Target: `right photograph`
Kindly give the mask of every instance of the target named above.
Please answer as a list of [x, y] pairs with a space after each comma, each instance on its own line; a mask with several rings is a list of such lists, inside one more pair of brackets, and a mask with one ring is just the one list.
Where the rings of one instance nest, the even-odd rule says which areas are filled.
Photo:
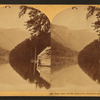
[[86, 5], [88, 6], [75, 6], [71, 8], [67, 9], [66, 9], [55, 16], [51, 23], [51, 49], [52, 47], [51, 56], [51, 90], [53, 91], [57, 91], [76, 92], [100, 92], [100, 8], [96, 6], [90, 6]]

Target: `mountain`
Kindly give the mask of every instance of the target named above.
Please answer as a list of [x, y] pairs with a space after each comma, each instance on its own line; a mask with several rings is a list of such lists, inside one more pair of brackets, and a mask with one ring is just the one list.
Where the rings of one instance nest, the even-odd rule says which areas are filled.
[[30, 36], [28, 35], [30, 35], [28, 31], [22, 30], [18, 28], [12, 29], [4, 29], [0, 28], [0, 47], [4, 48], [8, 50], [9, 50], [13, 49], [16, 45], [24, 40]]
[[56, 40], [56, 41], [60, 43], [64, 46], [70, 48], [72, 50], [79, 51], [84, 47], [98, 37], [97, 36], [95, 33], [91, 32], [87, 29], [77, 30], [73, 30], [69, 29], [65, 26], [55, 25], [56, 24], [51, 24], [51, 37]]
[[53, 39], [59, 43], [63, 44], [63, 46], [69, 46], [65, 44], [68, 44], [66, 39], [68, 38], [69, 32], [68, 28], [64, 26], [57, 25], [53, 24], [51, 24], [51, 38]]

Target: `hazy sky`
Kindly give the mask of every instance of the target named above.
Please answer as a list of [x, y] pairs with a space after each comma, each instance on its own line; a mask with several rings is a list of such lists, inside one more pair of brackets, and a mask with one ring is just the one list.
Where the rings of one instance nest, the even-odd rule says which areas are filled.
[[61, 12], [55, 16], [52, 22], [53, 24], [62, 25], [68, 27], [70, 29], [78, 30], [83, 29], [90, 29], [90, 31], [93, 31], [93, 27], [92, 29], [91, 26], [93, 24], [91, 24], [95, 19], [93, 16], [91, 17], [87, 20], [86, 19], [87, 10], [87, 6], [83, 6], [81, 7], [76, 7], [79, 9], [74, 8], [73, 10], [72, 8], [66, 9]]
[[20, 11], [19, 6], [11, 6], [11, 8], [3, 8], [5, 7], [0, 8], [0, 28], [18, 28], [25, 29], [26, 27], [24, 25], [24, 20], [25, 22], [28, 18], [28, 16], [26, 15], [22, 16], [24, 17], [19, 19], [18, 16], [18, 15]]

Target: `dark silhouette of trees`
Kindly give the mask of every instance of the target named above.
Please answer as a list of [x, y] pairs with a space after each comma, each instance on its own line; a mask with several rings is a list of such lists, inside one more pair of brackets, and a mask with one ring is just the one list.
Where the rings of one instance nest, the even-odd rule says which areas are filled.
[[48, 33], [50, 33], [50, 22], [46, 15], [40, 11], [34, 8], [25, 6], [20, 6], [20, 10], [21, 10], [19, 14], [19, 18], [23, 16], [25, 14], [26, 14], [27, 11], [29, 11], [28, 14], [30, 19], [29, 20], [25, 22], [25, 26], [27, 26], [26, 30], [27, 28], [31, 33], [31, 35], [35, 34], [35, 32], [38, 32], [40, 34], [41, 33], [45, 33], [43, 32]]
[[93, 24], [92, 22], [93, 26], [91, 26], [95, 28], [93, 29], [97, 32], [100, 32], [99, 27], [100, 29], [100, 8], [99, 8], [95, 6], [89, 6], [87, 9], [88, 13], [86, 15], [86, 19], [88, 19], [90, 17], [96, 12], [95, 18], [96, 16], [97, 20], [97, 22], [96, 20]]
[[34, 41], [35, 46], [36, 46], [38, 51], [37, 52], [38, 55], [44, 48], [45, 50], [45, 47], [50, 46], [50, 22], [46, 15], [40, 11], [34, 8], [26, 6], [20, 6], [21, 11], [19, 13], [19, 18], [23, 16], [28, 12], [29, 18], [30, 19], [25, 22], [26, 30], [27, 28], [29, 32], [30, 31], [32, 41]]
[[100, 42], [99, 44], [98, 40], [95, 40], [89, 44], [84, 48], [80, 51], [78, 58], [78, 63], [82, 70], [86, 73], [94, 80], [98, 80], [99, 83], [100, 81], [100, 66], [99, 68], [100, 64], [99, 62], [100, 56]]
[[[100, 67], [100, 60], [99, 62], [100, 56], [100, 43], [97, 39], [87, 45], [79, 52], [78, 59], [78, 63], [82, 70], [94, 80], [98, 82], [99, 84], [100, 82], [100, 70], [99, 65]], [[99, 30], [100, 26], [100, 8], [94, 6], [90, 6], [87, 8], [88, 14], [87, 12], [86, 17], [87, 21], [91, 16], [95, 16], [97, 20], [92, 23], [95, 31], [99, 33], [98, 36], [100, 36], [100, 28]]]

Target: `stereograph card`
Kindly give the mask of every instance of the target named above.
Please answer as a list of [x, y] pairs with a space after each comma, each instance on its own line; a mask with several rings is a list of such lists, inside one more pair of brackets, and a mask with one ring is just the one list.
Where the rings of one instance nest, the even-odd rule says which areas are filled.
[[100, 38], [100, 6], [98, 5], [42, 5], [38, 5], [34, 4], [34, 5], [23, 4], [23, 5], [19, 4], [15, 5], [15, 4], [11, 5], [5, 4], [7, 5], [0, 5], [0, 81], [0, 95], [3, 96], [100, 96]]

